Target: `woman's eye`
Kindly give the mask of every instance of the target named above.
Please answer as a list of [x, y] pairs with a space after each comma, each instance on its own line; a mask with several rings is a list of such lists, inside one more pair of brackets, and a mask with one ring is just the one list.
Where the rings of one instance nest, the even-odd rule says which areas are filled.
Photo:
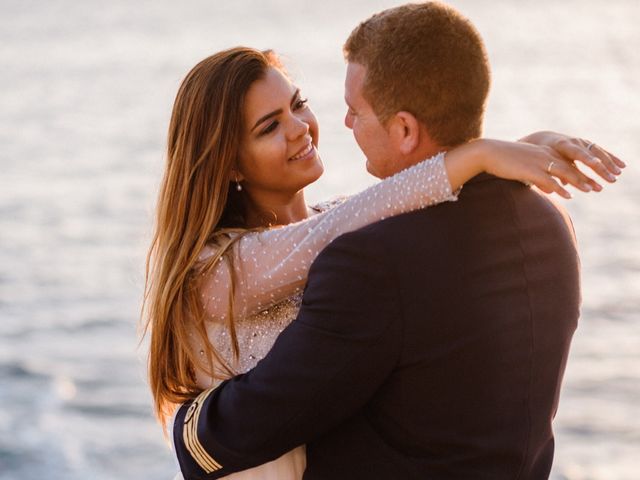
[[299, 99], [295, 102], [294, 107], [295, 111], [296, 110], [303, 108], [308, 101], [308, 99], [304, 98], [306, 99]]
[[275, 121], [271, 123], [266, 127], [266, 128], [261, 131], [261, 135], [267, 134], [270, 133], [275, 130], [279, 122]]

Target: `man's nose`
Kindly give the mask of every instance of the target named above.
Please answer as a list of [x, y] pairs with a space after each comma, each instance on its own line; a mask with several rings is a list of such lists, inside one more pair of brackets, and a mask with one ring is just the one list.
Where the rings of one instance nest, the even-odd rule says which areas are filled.
[[352, 115], [348, 114], [350, 113], [348, 111], [345, 115], [344, 122], [345, 126], [349, 129], [352, 129], [353, 127], [353, 122]]

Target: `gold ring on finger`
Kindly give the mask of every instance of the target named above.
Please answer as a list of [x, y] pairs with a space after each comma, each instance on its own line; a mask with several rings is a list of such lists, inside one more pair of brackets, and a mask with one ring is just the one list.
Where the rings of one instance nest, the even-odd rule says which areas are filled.
[[550, 174], [551, 174], [551, 170], [553, 166], [555, 163], [555, 161], [550, 161], [550, 162], [546, 170], [547, 173]]

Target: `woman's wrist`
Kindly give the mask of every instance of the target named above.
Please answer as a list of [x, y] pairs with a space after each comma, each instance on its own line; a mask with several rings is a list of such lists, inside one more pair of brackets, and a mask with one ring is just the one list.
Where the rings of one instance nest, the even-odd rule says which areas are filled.
[[465, 161], [469, 166], [469, 174], [473, 177], [481, 173], [488, 171], [488, 163], [491, 157], [491, 148], [492, 140], [480, 138], [474, 139], [458, 147], [463, 155]]
[[487, 150], [487, 140], [482, 139], [478, 139], [455, 147], [447, 152], [445, 156], [445, 165], [453, 192], [460, 187], [467, 181], [486, 170], [486, 162], [489, 157]]

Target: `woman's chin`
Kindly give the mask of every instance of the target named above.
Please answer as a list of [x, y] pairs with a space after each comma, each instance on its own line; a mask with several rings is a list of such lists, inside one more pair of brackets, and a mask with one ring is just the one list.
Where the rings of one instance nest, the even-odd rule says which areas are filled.
[[323, 172], [321, 168], [319, 173], [307, 177], [299, 183], [298, 188], [295, 190], [299, 191], [302, 190], [312, 184], [316, 182], [321, 176]]
[[324, 172], [324, 167], [319, 155], [316, 154], [313, 158], [307, 161], [303, 172], [300, 172], [302, 178], [304, 178], [305, 186], [315, 182], [321, 177]]
[[316, 166], [318, 173], [317, 171], [317, 176], [316, 180], [321, 177], [324, 172], [324, 165], [321, 158], [319, 154], [318, 154], [316, 158]]
[[319, 156], [317, 156], [317, 162], [315, 166], [316, 167], [312, 169], [311, 176], [312, 180], [308, 183], [313, 183], [316, 181], [323, 175], [324, 171], [324, 167], [322, 162]]

